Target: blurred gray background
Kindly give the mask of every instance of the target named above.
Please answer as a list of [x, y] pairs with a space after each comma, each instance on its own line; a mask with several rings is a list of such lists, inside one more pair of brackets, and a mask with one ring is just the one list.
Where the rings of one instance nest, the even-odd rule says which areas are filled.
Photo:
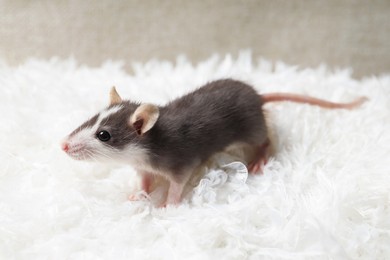
[[44, 0], [0, 0], [0, 58], [12, 65], [18, 65], [30, 57], [47, 59], [53, 56], [62, 58], [75, 57], [80, 63], [92, 66], [98, 66], [107, 59], [118, 59], [126, 61], [127, 70], [131, 61], [146, 61], [152, 58], [165, 59], [174, 61], [177, 55], [184, 54], [195, 63], [208, 57], [213, 53], [237, 55], [239, 50], [251, 49], [254, 56], [274, 61], [281, 61], [302, 67], [314, 67], [324, 63], [333, 68], [353, 67], [354, 72], [353, 76], [359, 78], [365, 76], [378, 75], [390, 72], [390, 0], [346, 0], [310, 1], [306, 0], [266, 1], [260, 0], [236, 1], [232, 0], [216, 1], [208, 0], [186, 1], [174, 0], [170, 1], [146, 0], [117, 1], [107, 0], [60, 0], [56, 1]]

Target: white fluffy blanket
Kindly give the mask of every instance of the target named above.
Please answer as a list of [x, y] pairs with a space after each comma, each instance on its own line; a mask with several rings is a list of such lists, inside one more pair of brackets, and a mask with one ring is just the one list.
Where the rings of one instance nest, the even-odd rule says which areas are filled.
[[[120, 62], [108, 62], [97, 68], [85, 67], [72, 60], [29, 61], [16, 68], [0, 62], [0, 166], [0, 259], [358, 259], [390, 259], [390, 75], [359, 80], [352, 79], [349, 70], [330, 71], [324, 67], [313, 69], [300, 69], [280, 63], [272, 64], [263, 60], [252, 60], [250, 55], [244, 53], [236, 59], [213, 57], [195, 66], [183, 58], [178, 58], [176, 63], [153, 61], [143, 64], [134, 64], [134, 74], [125, 73]], [[61, 151], [59, 142], [68, 133], [107, 104], [109, 88], [114, 84], [123, 97], [161, 104], [181, 95], [211, 80], [232, 77], [252, 84], [260, 92], [282, 91], [305, 94], [340, 102], [352, 100], [363, 94], [371, 99], [361, 107], [352, 111], [323, 109], [306, 105], [288, 103], [268, 104], [266, 108], [271, 128], [274, 134], [275, 153], [265, 168], [263, 175], [248, 176], [244, 166], [226, 154], [218, 157], [198, 186], [186, 196], [184, 201], [179, 207], [155, 208], [149, 200], [131, 202], [127, 200], [128, 194], [137, 189], [138, 179], [130, 166], [118, 165], [101, 165], [96, 163], [74, 161]]]

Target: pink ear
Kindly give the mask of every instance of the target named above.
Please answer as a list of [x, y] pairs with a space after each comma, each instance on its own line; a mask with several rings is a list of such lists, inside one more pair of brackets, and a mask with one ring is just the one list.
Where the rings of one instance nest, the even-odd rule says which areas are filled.
[[141, 117], [140, 119], [138, 119], [133, 123], [133, 127], [134, 127], [138, 135], [141, 135], [142, 133], [142, 127], [144, 123], [144, 121]]
[[156, 122], [159, 116], [159, 109], [157, 106], [149, 104], [141, 104], [134, 112], [130, 117], [129, 121], [129, 125], [133, 127], [137, 131], [138, 135], [142, 135], [149, 131], [154, 125]]
[[110, 95], [110, 105], [118, 104], [122, 102], [122, 99], [121, 98], [117, 92], [114, 86], [111, 88]]

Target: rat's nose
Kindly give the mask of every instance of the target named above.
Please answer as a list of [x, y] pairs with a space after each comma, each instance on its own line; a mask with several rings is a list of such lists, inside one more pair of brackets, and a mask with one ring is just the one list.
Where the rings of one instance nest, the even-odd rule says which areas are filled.
[[61, 147], [63, 151], [67, 152], [69, 149], [69, 144], [65, 141], [61, 143]]

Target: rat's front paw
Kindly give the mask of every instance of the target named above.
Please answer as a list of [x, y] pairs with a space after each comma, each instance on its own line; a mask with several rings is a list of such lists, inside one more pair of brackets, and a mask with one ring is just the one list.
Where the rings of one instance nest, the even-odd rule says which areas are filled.
[[140, 200], [137, 195], [138, 194], [131, 194], [130, 196], [129, 194], [128, 200], [132, 201], [136, 201]]
[[130, 195], [129, 194], [128, 200], [133, 201], [148, 200], [149, 198], [148, 194], [144, 191], [139, 191], [134, 193]]

